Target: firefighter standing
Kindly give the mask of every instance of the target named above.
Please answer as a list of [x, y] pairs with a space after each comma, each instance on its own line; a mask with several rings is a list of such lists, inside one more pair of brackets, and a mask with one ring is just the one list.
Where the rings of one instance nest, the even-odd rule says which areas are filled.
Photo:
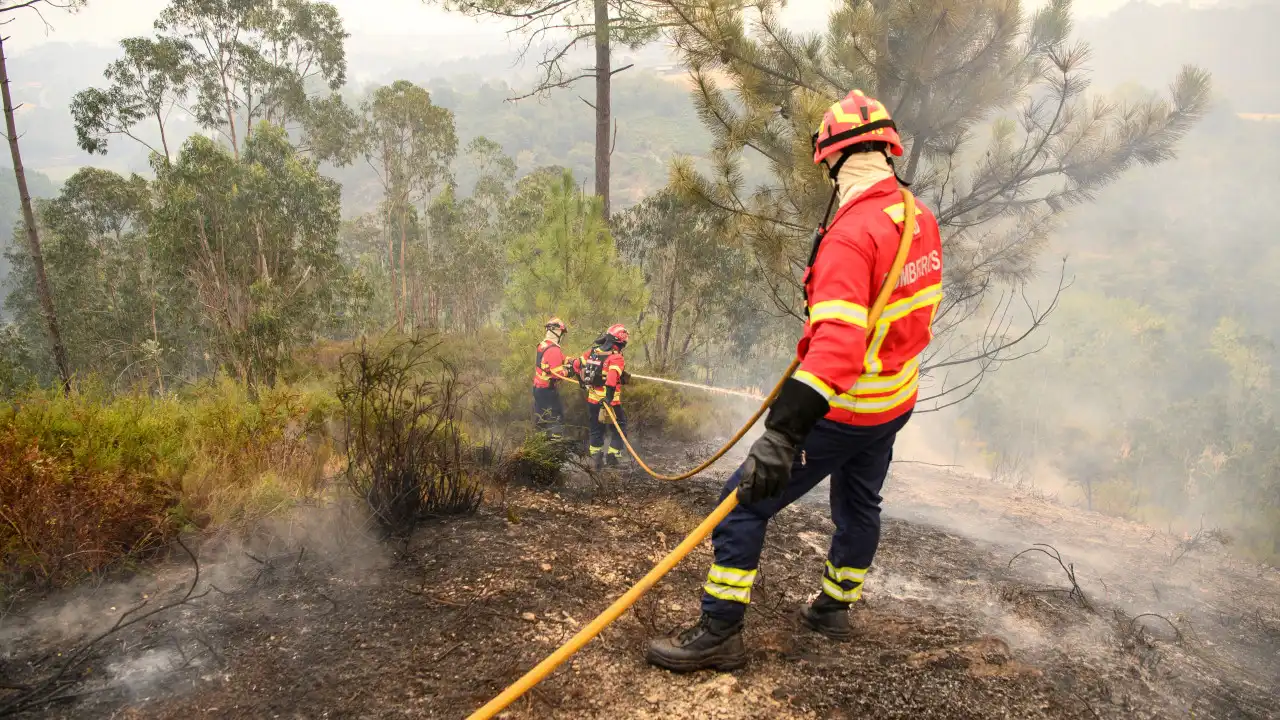
[[[629, 333], [623, 325], [615, 323], [573, 366], [587, 392], [589, 432], [589, 452], [598, 470], [606, 460], [610, 466], [618, 465], [623, 449], [622, 439], [614, 432], [609, 432], [612, 423], [602, 403], [611, 407], [622, 432], [626, 431], [626, 414], [621, 405], [622, 394], [621, 386], [626, 383], [629, 376], [625, 369], [625, 360], [622, 352], [629, 340]], [[606, 432], [610, 436], [606, 442]]]
[[537, 346], [532, 388], [535, 426], [539, 431], [545, 432], [554, 440], [562, 439], [564, 430], [563, 421], [563, 405], [557, 387], [560, 380], [564, 378], [565, 357], [560, 342], [568, 330], [567, 324], [557, 318], [552, 318], [545, 324], [546, 334], [542, 342]]
[[833, 184], [832, 205], [838, 197], [840, 206], [830, 224], [818, 232], [804, 280], [808, 321], [796, 352], [802, 362], [770, 408], [765, 431], [723, 489], [722, 500], [737, 486], [740, 503], [713, 531], [714, 560], [705, 582], [700, 621], [676, 636], [651, 640], [647, 661], [672, 670], [733, 669], [746, 663], [741, 631], [769, 519], [830, 475], [831, 514], [835, 529], [817, 598], [802, 611], [803, 624], [837, 641], [853, 636], [847, 610], [858, 599], [880, 537], [880, 494], [890, 463], [896, 433], [906, 424], [916, 401], [920, 355], [932, 337], [931, 323], [941, 298], [942, 253], [937, 223], [931, 211], [917, 205], [916, 229], [904, 269], [869, 337], [868, 313], [896, 257], [906, 213], [889, 154], [902, 156], [902, 143], [884, 105], [856, 90], [828, 109], [814, 138], [814, 163], [824, 165]]

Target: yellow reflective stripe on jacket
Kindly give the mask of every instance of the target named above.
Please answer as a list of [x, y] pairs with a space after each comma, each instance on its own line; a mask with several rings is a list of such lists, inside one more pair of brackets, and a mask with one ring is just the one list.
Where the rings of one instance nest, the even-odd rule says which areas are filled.
[[882, 368], [882, 364], [879, 358], [879, 353], [890, 327], [889, 323], [883, 320], [878, 322], [872, 337], [868, 344], [864, 359], [864, 374], [878, 374]]
[[875, 374], [865, 374], [859, 378], [854, 387], [848, 392], [840, 396], [850, 399], [854, 396], [889, 393], [900, 389], [912, 380], [913, 374], [917, 373], [921, 359], [917, 356], [908, 361], [898, 372], [889, 375]]
[[829, 401], [836, 395], [835, 391], [828, 385], [815, 375], [807, 371], [799, 370], [791, 377], [809, 386]]
[[907, 316], [917, 310], [937, 304], [942, 300], [942, 287], [940, 283], [936, 283], [920, 290], [912, 295], [887, 305], [878, 322], [887, 324]]
[[918, 372], [913, 372], [908, 382], [891, 395], [869, 397], [844, 395], [829, 400], [830, 406], [856, 413], [877, 413], [886, 412], [900, 406], [909, 400], [918, 388]]
[[[892, 221], [897, 224], [902, 224], [905, 220], [905, 203], [900, 202], [884, 209], [884, 212], [889, 215]], [[923, 214], [923, 210], [917, 205], [915, 209], [915, 215], [919, 216]], [[917, 232], [920, 230], [917, 225]]]
[[836, 567], [828, 560], [826, 563], [827, 577], [837, 582], [851, 581], [860, 583], [864, 581], [869, 568]]
[[856, 602], [860, 598], [862, 587], [861, 583], [851, 590], [846, 590], [838, 584], [829, 578], [823, 577], [823, 589], [824, 593], [836, 600], [848, 603]]
[[830, 320], [839, 320], [858, 327], [866, 328], [868, 320], [868, 309], [864, 306], [846, 300], [827, 300], [815, 304], [810, 307], [809, 318], [809, 324]]
[[879, 355], [892, 323], [926, 307], [935, 307], [940, 303], [942, 296], [942, 287], [939, 282], [921, 290], [907, 297], [886, 305], [879, 318], [872, 338], [869, 342], [864, 361], [864, 375], [878, 375], [883, 368]]

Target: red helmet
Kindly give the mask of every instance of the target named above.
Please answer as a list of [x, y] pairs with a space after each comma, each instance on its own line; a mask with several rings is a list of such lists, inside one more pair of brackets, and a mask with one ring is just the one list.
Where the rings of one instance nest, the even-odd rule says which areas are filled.
[[550, 318], [545, 325], [546, 329], [555, 331], [559, 334], [564, 334], [568, 329], [568, 325], [557, 317]]
[[624, 345], [629, 341], [629, 333], [623, 324], [615, 324], [606, 331], [606, 334], [612, 337], [617, 344]]
[[892, 155], [903, 156], [903, 147], [895, 125], [884, 105], [855, 88], [842, 100], [834, 104], [827, 110], [819, 127], [812, 137], [814, 152], [814, 163], [819, 164], [829, 157], [837, 155], [850, 146], [867, 142], [881, 142], [887, 144]]

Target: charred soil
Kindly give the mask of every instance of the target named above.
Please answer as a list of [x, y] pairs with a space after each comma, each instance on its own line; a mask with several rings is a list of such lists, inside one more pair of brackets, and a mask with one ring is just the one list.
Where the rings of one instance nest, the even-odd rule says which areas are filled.
[[[512, 718], [1019, 718], [1264, 718], [1280, 716], [1276, 680], [1280, 675], [1280, 574], [1202, 549], [1174, 562], [1178, 542], [1136, 525], [1056, 506], [967, 476], [901, 465], [890, 479], [882, 549], [854, 617], [856, 640], [838, 645], [801, 628], [794, 611], [816, 592], [831, 527], [820, 492], [780, 514], [772, 526], [747, 626], [751, 663], [741, 672], [673, 675], [643, 663], [644, 642], [694, 619], [711, 546], [705, 542], [638, 605], [503, 715]], [[202, 549], [203, 579], [215, 591], [109, 638], [68, 697], [31, 715], [73, 718], [464, 718], [558, 646], [650, 568], [713, 508], [724, 470], [683, 483], [660, 483], [629, 467], [596, 479], [578, 473], [556, 490], [516, 488], [475, 515], [429, 521], [408, 544], [391, 547], [353, 540], [329, 518], [272, 530], [238, 544]], [[4, 620], [3, 684], [29, 684], [55, 666], [80, 632], [90, 632], [146, 593], [151, 603], [180, 591], [191, 570], [175, 564], [142, 583], [51, 599], [11, 612]], [[1064, 566], [1039, 551], [1010, 560], [1039, 541], [1062, 555]], [[961, 515], [984, 531], [960, 531], [946, 519]], [[664, 468], [683, 465], [684, 455], [657, 459]]]

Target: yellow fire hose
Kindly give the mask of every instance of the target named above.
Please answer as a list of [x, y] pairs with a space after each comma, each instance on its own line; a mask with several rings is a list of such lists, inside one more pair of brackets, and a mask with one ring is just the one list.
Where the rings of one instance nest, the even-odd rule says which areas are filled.
[[[466, 720], [490, 720], [546, 677], [619, 617], [707, 537], [738, 503], [736, 488], [686, 538], [639, 581], [569, 640], [497, 696], [469, 716]], [[799, 359], [793, 361], [769, 395], [743, 427], [714, 455], [696, 468], [678, 476], [667, 476], [656, 473], [642, 461], [619, 426], [611, 407], [602, 403], [609, 415], [614, 428], [632, 456], [648, 474], [658, 479], [671, 481], [689, 478], [707, 468], [736, 445], [775, 400], [782, 387], [801, 363]], [[867, 332], [873, 331], [904, 266], [916, 225], [914, 196], [903, 187], [901, 191], [905, 207], [904, 227], [897, 254], [889, 273], [868, 315]]]

